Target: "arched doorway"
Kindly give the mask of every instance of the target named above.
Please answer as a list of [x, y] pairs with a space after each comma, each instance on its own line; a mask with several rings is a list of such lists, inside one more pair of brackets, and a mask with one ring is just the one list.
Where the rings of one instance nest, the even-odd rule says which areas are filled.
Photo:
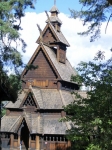
[[29, 130], [25, 121], [23, 121], [21, 131], [20, 141], [22, 149], [27, 150], [28, 150], [29, 146], [29, 134], [30, 134]]

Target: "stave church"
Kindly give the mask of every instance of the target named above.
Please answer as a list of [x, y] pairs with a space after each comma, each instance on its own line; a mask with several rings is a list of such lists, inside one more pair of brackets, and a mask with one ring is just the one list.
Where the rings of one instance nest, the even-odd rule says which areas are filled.
[[71, 91], [79, 90], [79, 85], [71, 81], [71, 75], [77, 75], [74, 69], [71, 65], [66, 56], [67, 47], [70, 46], [68, 42], [61, 31], [62, 23], [58, 16], [59, 11], [55, 4], [50, 11], [51, 15], [49, 16], [47, 12], [46, 13], [47, 18], [45, 27], [42, 31], [39, 25], [37, 25], [40, 33], [40, 35], [36, 42], [37, 42], [38, 46], [36, 50], [30, 59], [27, 65], [33, 65], [38, 67], [30, 70], [25, 68], [21, 74], [22, 84], [22, 90], [18, 93], [18, 97], [15, 103], [10, 102], [5, 106], [6, 110], [6, 115], [2, 117], [1, 122], [1, 132], [2, 150], [69, 150], [71, 145], [70, 141], [66, 140], [66, 130], [70, 129], [70, 122], [59, 122], [60, 118], [66, 115], [64, 111], [63, 107], [74, 101]]

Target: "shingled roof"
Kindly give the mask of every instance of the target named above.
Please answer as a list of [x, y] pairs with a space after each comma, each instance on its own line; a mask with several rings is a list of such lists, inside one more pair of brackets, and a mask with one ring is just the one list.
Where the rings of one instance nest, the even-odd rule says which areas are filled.
[[[63, 109], [63, 106], [65, 106], [74, 101], [74, 100], [71, 93], [67, 91], [54, 89], [42, 89], [34, 87], [31, 87], [31, 92], [32, 92], [37, 104], [38, 104], [40, 110], [41, 109]], [[22, 99], [23, 99], [27, 96], [25, 95], [28, 95], [28, 91], [27, 93], [25, 89], [25, 92], [24, 89], [21, 93], [20, 95], [19, 93], [18, 100], [14, 103], [10, 102], [4, 107], [7, 108], [23, 108], [21, 107]]]
[[[62, 21], [56, 16], [52, 16], [48, 17], [50, 18], [50, 22], [60, 22], [58, 23], [62, 24]], [[49, 20], [48, 18], [46, 21], [47, 24], [49, 21]]]
[[77, 74], [74, 68], [73, 68], [67, 58], [65, 64], [61, 63], [57, 60], [56, 55], [53, 51], [52, 48], [49, 47], [45, 45], [43, 45], [44, 49], [50, 58], [50, 59], [55, 67], [57, 71], [62, 79], [62, 80], [70, 82], [71, 80], [71, 75], [76, 75]]
[[[60, 30], [60, 32], [56, 31], [56, 30], [53, 25], [52, 25], [49, 21], [43, 30], [42, 33], [43, 36], [44, 34], [48, 28], [49, 27], [53, 33], [53, 34], [56, 38], [58, 43], [59, 42], [60, 42], [64, 44], [69, 47], [70, 45], [64, 36]], [[41, 37], [39, 37], [36, 42], [38, 43], [40, 38]]]
[[27, 90], [22, 90], [24, 91], [21, 91], [18, 95], [17, 101], [14, 103], [10, 101], [6, 104], [5, 108], [20, 108], [20, 106], [22, 102], [24, 97], [25, 97], [26, 93]]
[[35, 114], [31, 113], [23, 112], [23, 115], [17, 116], [19, 115], [15, 116], [17, 115], [12, 115], [4, 116], [1, 121], [1, 132], [12, 132], [16, 133], [18, 130], [18, 129], [20, 126], [23, 119], [25, 120], [31, 134], [39, 133], [40, 134], [65, 134], [66, 130], [68, 129], [66, 123], [64, 122], [59, 122], [59, 119], [62, 117], [59, 115], [55, 115], [55, 118], [54, 115], [46, 115], [42, 114], [39, 116], [37, 116], [36, 112]]
[[[29, 66], [33, 61], [35, 59], [35, 55], [37, 54], [40, 49], [42, 49], [45, 54], [50, 62], [50, 63], [60, 76], [61, 79], [68, 82], [71, 82], [71, 76], [73, 75], [75, 76], [77, 74], [75, 70], [71, 65], [67, 58], [66, 59], [65, 64], [62, 63], [57, 60], [56, 55], [53, 50], [53, 49], [43, 44], [41, 46], [39, 45], [37, 49], [33, 55], [28, 63]], [[25, 75], [23, 74], [27, 71], [26, 70], [25, 68], [22, 74], [23, 77]]]
[[53, 13], [51, 12], [55, 12], [59, 13], [59, 11], [57, 7], [56, 6], [55, 4], [51, 9], [50, 12]]
[[1, 120], [1, 132], [14, 132], [15, 128], [15, 124], [18, 124], [21, 118], [21, 116], [16, 115], [18, 116], [14, 115], [16, 116], [6, 116], [6, 115], [2, 117]]

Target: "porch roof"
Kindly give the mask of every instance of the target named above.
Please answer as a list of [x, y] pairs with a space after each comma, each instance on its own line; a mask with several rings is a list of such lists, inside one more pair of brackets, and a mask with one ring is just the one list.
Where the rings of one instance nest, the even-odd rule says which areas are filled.
[[66, 134], [66, 130], [68, 129], [66, 122], [59, 122], [59, 120], [61, 117], [61, 115], [57, 115], [53, 116], [55, 115], [44, 114], [40, 114], [40, 116], [39, 116], [35, 113], [36, 114], [32, 114], [25, 112], [20, 116], [15, 115], [11, 116], [13, 115], [4, 116], [1, 121], [1, 132], [4, 132], [17, 133], [20, 126], [24, 118], [24, 120], [25, 120], [29, 130], [30, 134], [61, 134], [65, 135]]

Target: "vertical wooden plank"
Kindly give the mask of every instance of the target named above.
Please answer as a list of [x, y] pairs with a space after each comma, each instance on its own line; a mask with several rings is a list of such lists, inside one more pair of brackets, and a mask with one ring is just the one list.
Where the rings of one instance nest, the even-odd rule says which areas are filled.
[[44, 137], [41, 137], [40, 145], [40, 149], [43, 150], [44, 150]]
[[20, 134], [18, 134], [18, 150], [20, 150]]
[[72, 142], [68, 141], [68, 148], [71, 147], [71, 143]]
[[58, 81], [57, 86], [58, 90], [62, 89], [61, 88], [61, 83], [59, 82]]
[[50, 80], [46, 79], [46, 87], [48, 87], [49, 83], [49, 81]]
[[36, 135], [36, 150], [40, 150], [40, 145], [39, 140], [39, 136]]
[[14, 142], [14, 135], [12, 133], [10, 136], [10, 150], [14, 149], [13, 148]]
[[16, 140], [14, 140], [14, 147], [17, 148], [18, 146], [18, 141]]
[[50, 150], [55, 150], [55, 143], [50, 143]]

